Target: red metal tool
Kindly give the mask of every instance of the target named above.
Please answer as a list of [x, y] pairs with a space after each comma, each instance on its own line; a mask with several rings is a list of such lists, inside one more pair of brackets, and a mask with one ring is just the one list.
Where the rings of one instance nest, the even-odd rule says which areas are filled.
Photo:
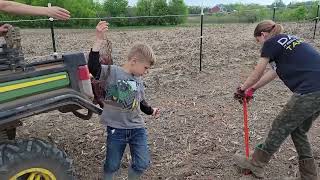
[[245, 138], [244, 136], [245, 142], [244, 140], [245, 146], [245, 151], [247, 160], [249, 157], [249, 135], [248, 120], [247, 104], [247, 100], [245, 96], [243, 99], [243, 107], [244, 123], [244, 134]]
[[[247, 102], [247, 100], [245, 96], [243, 99], [243, 107], [244, 123], [244, 136], [245, 150], [246, 158], [249, 159], [249, 136], [248, 119]], [[246, 170], [245, 169], [244, 174], [247, 175], [251, 174], [251, 171], [250, 170]]]

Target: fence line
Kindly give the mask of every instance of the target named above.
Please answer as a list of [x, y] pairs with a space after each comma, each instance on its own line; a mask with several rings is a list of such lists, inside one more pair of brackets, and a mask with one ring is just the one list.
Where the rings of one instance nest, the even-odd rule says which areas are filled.
[[35, 19], [31, 20], [33, 19], [28, 20], [20, 19], [21, 20], [16, 20], [4, 21], [0, 21], [0, 23], [10, 23], [25, 22], [32, 22], [45, 21], [49, 21], [49, 17], [48, 19]]
[[[194, 17], [201, 16], [201, 14], [189, 14], [187, 15], [168, 15], [150, 16], [133, 16], [115, 17], [84, 17], [74, 18], [70, 18], [69, 21], [72, 20], [102, 20], [119, 19], [132, 19], [149, 18], [157, 18], [174, 17]], [[43, 19], [34, 19], [26, 20], [22, 19], [18, 20], [4, 21], [0, 21], [0, 23], [12, 23], [25, 22], [29, 22], [46, 21], [50, 21], [50, 18], [45, 19], [41, 18]], [[59, 21], [55, 19], [53, 19], [56, 21]]]
[[[149, 16], [141, 16], [121, 17], [88, 17], [70, 18], [71, 22], [73, 20], [101, 20], [122, 19], [130, 19], [151, 18], [157, 18], [176, 17], [201, 17], [200, 22], [200, 37], [196, 37], [200, 39], [200, 70], [201, 72], [202, 60], [202, 47], [204, 35], [203, 34], [203, 19], [205, 15], [213, 15], [211, 14], [207, 14], [203, 13], [203, 8], [201, 14], [197, 14], [179, 15], [169, 15]], [[51, 35], [54, 54], [58, 54], [56, 52], [56, 45], [54, 33], [54, 21], [56, 21], [56, 20], [52, 18], [47, 18], [49, 19], [38, 19], [22, 20], [24, 19], [19, 20], [5, 21], [0, 21], [0, 23], [8, 23], [27, 22], [48, 21], [50, 21]], [[319, 20], [319, 11], [320, 5], [318, 5], [318, 8], [316, 16], [316, 17], [312, 19], [315, 21], [314, 32], [313, 40], [315, 37], [317, 26], [317, 24]], [[272, 10], [273, 9], [273, 19], [275, 22], [276, 18], [276, 11], [277, 7], [273, 7], [273, 8], [268, 8], [268, 10]]]

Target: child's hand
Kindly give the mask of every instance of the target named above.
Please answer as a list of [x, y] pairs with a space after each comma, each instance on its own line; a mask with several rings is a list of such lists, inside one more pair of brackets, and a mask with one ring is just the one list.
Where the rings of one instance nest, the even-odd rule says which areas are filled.
[[104, 40], [105, 38], [105, 32], [109, 31], [108, 30], [108, 23], [105, 21], [100, 21], [96, 27], [96, 39], [99, 40]]
[[4, 24], [0, 26], [0, 36], [2, 36], [6, 34], [6, 33], [9, 29], [9, 28], [13, 27], [9, 24]]
[[156, 117], [154, 118], [159, 118], [160, 116], [160, 109], [158, 108], [153, 108], [153, 112], [152, 116]]

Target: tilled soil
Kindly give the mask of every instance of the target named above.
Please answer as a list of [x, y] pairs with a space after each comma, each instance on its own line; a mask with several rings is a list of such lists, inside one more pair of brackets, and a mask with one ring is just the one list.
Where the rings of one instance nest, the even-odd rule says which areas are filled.
[[[234, 153], [238, 150], [244, 150], [242, 106], [237, 102], [233, 100], [233, 93], [238, 85], [243, 82], [253, 68], [259, 57], [259, 47], [252, 36], [255, 24], [225, 24], [221, 25], [205, 25], [204, 33], [202, 71], [199, 72], [200, 27], [146, 29], [126, 30], [110, 30], [108, 37], [113, 43], [114, 53], [116, 64], [120, 64], [125, 61], [128, 50], [133, 43], [140, 41], [149, 43], [153, 48], [157, 57], [157, 62], [149, 74], [145, 77], [147, 100], [155, 107], [161, 108], [161, 117], [157, 119], [145, 116], [146, 125], [148, 130], [152, 164], [142, 179], [223, 179], [227, 180], [238, 179], [255, 179], [251, 176], [245, 176], [234, 166], [232, 158]], [[95, 115], [92, 119], [87, 121], [79, 119], [69, 113], [65, 114], [56, 111], [38, 115], [24, 120], [24, 126], [19, 128], [18, 136], [22, 138], [31, 137], [38, 137], [57, 144], [60, 148], [64, 149], [73, 160], [77, 177], [81, 180], [92, 180], [101, 179], [103, 171], [103, 164], [105, 153], [105, 129], [99, 122], [99, 117]], [[279, 79], [256, 92], [255, 100], [249, 105], [250, 144], [252, 148], [266, 137], [272, 121], [287, 101], [291, 94]], [[278, 176], [294, 175], [298, 167], [296, 153], [292, 142], [289, 137], [266, 168], [266, 178], [273, 179]], [[72, 30], [63, 29], [56, 30], [57, 48], [59, 52], [71, 52], [88, 51], [93, 43], [95, 30]], [[24, 29], [22, 33], [22, 42], [26, 58], [46, 55], [52, 52], [51, 34], [49, 30], [32, 30]], [[315, 46], [320, 48], [320, 36], [317, 32], [318, 39], [312, 40], [313, 30], [313, 24], [304, 24], [291, 23], [283, 25], [288, 32], [300, 36]], [[310, 137], [319, 165], [319, 123], [317, 120], [310, 132]], [[117, 175], [117, 179], [125, 179], [130, 157], [125, 155], [120, 169]]]

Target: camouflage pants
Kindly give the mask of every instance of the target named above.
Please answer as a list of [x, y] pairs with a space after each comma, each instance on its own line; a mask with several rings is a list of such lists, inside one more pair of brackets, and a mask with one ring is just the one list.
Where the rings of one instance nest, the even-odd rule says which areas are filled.
[[300, 160], [313, 157], [309, 141], [306, 133], [308, 132], [311, 127], [314, 120], [319, 116], [320, 112], [320, 91], [303, 95], [298, 94], [294, 94], [280, 113], [273, 122], [271, 129], [264, 143], [261, 148], [272, 155], [277, 151], [285, 139], [286, 139], [290, 134], [298, 154]]

